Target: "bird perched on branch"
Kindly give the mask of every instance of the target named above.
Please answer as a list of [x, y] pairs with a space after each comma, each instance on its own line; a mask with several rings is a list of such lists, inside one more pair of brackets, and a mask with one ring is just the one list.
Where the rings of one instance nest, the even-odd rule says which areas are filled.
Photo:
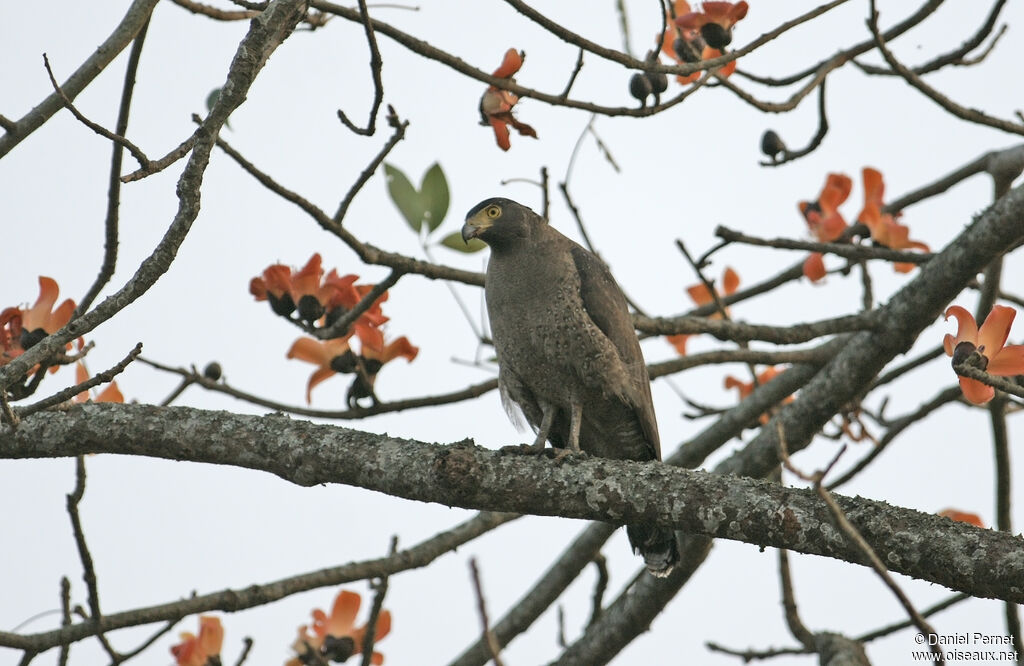
[[[485, 281], [486, 302], [499, 366], [499, 385], [504, 403], [511, 415], [516, 404], [538, 435], [526, 452], [543, 453], [546, 441], [568, 453], [581, 451], [601, 457], [642, 461], [661, 459], [660, 444], [646, 366], [624, 297], [606, 265], [599, 258], [548, 225], [547, 221], [525, 206], [506, 198], [491, 198], [470, 209], [461, 232], [464, 240], [478, 238], [492, 248]], [[630, 543], [643, 557], [648, 570], [656, 576], [667, 576], [680, 558], [674, 532], [651, 524], [633, 524], [626, 526]]]

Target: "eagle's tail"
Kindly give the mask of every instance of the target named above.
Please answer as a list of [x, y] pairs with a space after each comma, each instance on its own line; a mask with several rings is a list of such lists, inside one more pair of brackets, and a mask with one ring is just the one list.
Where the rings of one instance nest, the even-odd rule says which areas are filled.
[[659, 578], [668, 576], [679, 562], [679, 554], [677, 542], [674, 531], [649, 524], [632, 524], [627, 526], [627, 535], [634, 552], [641, 555], [649, 572]]

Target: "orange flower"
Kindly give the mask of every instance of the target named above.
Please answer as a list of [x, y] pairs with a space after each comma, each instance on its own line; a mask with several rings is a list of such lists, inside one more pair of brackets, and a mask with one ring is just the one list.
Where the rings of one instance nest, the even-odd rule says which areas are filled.
[[268, 300], [273, 311], [278, 315], [287, 317], [295, 310], [296, 305], [291, 295], [291, 279], [292, 269], [282, 264], [274, 264], [265, 269], [261, 277], [253, 278], [250, 282], [250, 293], [255, 297], [257, 301]]
[[[263, 275], [250, 281], [250, 292], [258, 301], [267, 300], [275, 314], [288, 317], [297, 309], [301, 320], [307, 323], [319, 322], [321, 327], [328, 327], [359, 303], [363, 297], [373, 289], [373, 285], [355, 285], [358, 276], [351, 274], [340, 276], [334, 268], [324, 277], [321, 257], [318, 253], [313, 255], [302, 269], [295, 270], [281, 264], [275, 264], [264, 270]], [[383, 343], [382, 332], [377, 328], [389, 320], [383, 315], [380, 304], [388, 298], [386, 291], [364, 312], [359, 316], [351, 327], [365, 347], [380, 349]]]
[[405, 358], [410, 362], [414, 360], [418, 354], [419, 348], [412, 345], [405, 336], [401, 336], [386, 345], [379, 351], [371, 349], [366, 349], [362, 350], [362, 355], [365, 359], [375, 361], [379, 364], [378, 368], [391, 361], [399, 357]]
[[[287, 317], [298, 308], [300, 320], [312, 323], [324, 315], [327, 301], [332, 297], [337, 286], [323, 281], [322, 259], [319, 253], [314, 253], [304, 267], [297, 271], [281, 264], [275, 264], [265, 269], [261, 277], [253, 278], [250, 282], [250, 292], [258, 301], [267, 300], [275, 313]], [[353, 275], [348, 277], [353, 282], [358, 278]], [[332, 270], [332, 275], [336, 277], [336, 273]]]
[[[782, 372], [775, 367], [769, 367], [757, 374], [757, 382], [744, 382], [730, 375], [725, 378], [724, 383], [725, 389], [737, 389], [739, 393], [739, 401], [741, 402], [745, 399], [753, 392], [756, 387], [764, 384], [773, 379]], [[759, 420], [762, 424], [767, 423], [770, 416], [766, 413], [761, 415]], [[788, 403], [793, 401], [793, 396], [788, 396], [783, 402]]]
[[200, 628], [198, 637], [188, 632], [181, 633], [180, 637], [183, 642], [170, 648], [171, 652], [176, 659], [177, 666], [212, 666], [220, 663], [219, 657], [223, 640], [223, 628], [218, 618], [210, 616], [199, 616]]
[[727, 2], [703, 2], [701, 12], [689, 12], [677, 17], [676, 24], [685, 30], [692, 30], [699, 31], [700, 35], [709, 46], [715, 49], [724, 49], [732, 40], [732, 28], [740, 20], [746, 16], [748, 9], [748, 2], [742, 1], [737, 3]]
[[954, 521], [967, 523], [983, 529], [986, 527], [983, 521], [977, 514], [965, 512], [952, 508], [948, 508], [938, 512], [937, 515], [948, 518]]
[[387, 344], [379, 351], [368, 348], [362, 349], [362, 364], [357, 370], [357, 375], [346, 396], [348, 405], [353, 408], [357, 407], [360, 399], [370, 397], [376, 404], [377, 400], [374, 391], [376, 377], [383, 365], [401, 356], [410, 362], [414, 360], [418, 354], [419, 348], [412, 345], [404, 335]]
[[[512, 112], [519, 99], [517, 95], [509, 91], [500, 89], [492, 85], [486, 89], [480, 101], [481, 124], [485, 126], [490, 125], [493, 129], [498, 146], [505, 152], [510, 149], [510, 137], [509, 124], [521, 135], [537, 138], [536, 132], [532, 127], [517, 120]], [[525, 56], [524, 52], [510, 48], [506, 52], [499, 68], [493, 72], [493, 77], [511, 79], [522, 66]]]
[[[662, 52], [678, 63], [692, 63], [721, 56], [723, 51], [708, 45], [698, 28], [687, 28], [678, 24], [679, 19], [691, 13], [689, 3], [684, 0], [674, 0], [674, 13], [677, 18], [673, 22], [671, 13], [666, 13], [668, 26], [663, 35], [659, 36]], [[677, 82], [683, 85], [691, 83], [699, 78], [702, 73], [698, 71], [686, 76], [676, 76]], [[718, 71], [719, 76], [728, 77], [736, 70], [736, 60], [721, 67]], [[713, 4], [730, 4], [728, 3], [709, 3]]]
[[689, 334], [676, 334], [672, 335], [666, 336], [666, 341], [673, 346], [680, 356], [687, 354], [687, 344], [688, 338], [692, 336]]
[[0, 366], [4, 365], [25, 352], [20, 343], [22, 332], [22, 313], [20, 309], [15, 307], [9, 307], [0, 312]]
[[[40, 293], [35, 304], [30, 308], [9, 307], [0, 311], [0, 366], [7, 364], [47, 336], [61, 329], [69, 322], [75, 308], [74, 300], [67, 299], [54, 309], [59, 293], [58, 284], [51, 277], [39, 276]], [[49, 368], [50, 373], [56, 372], [60, 366], [54, 365]], [[34, 374], [40, 366], [36, 365], [28, 373]], [[71, 350], [70, 342], [65, 349]]]
[[815, 252], [809, 254], [803, 265], [803, 274], [810, 279], [813, 283], [817, 283], [825, 277], [826, 273], [822, 253]]
[[[319, 609], [312, 610], [313, 622], [311, 635], [308, 626], [304, 625], [299, 628], [298, 637], [292, 647], [298, 656], [288, 661], [286, 666], [301, 666], [309, 662], [307, 655], [315, 653], [326, 661], [344, 662], [350, 657], [356, 654], [361, 654], [368, 626], [356, 627], [354, 623], [362, 601], [359, 594], [342, 589], [335, 599], [330, 616]], [[378, 617], [375, 630], [375, 643], [387, 636], [391, 628], [391, 611], [383, 610]], [[381, 653], [374, 651], [371, 656], [371, 664], [381, 665], [385, 659]]]
[[[798, 209], [805, 219], [810, 232], [818, 242], [832, 242], [839, 238], [848, 226], [838, 208], [848, 197], [852, 188], [852, 180], [844, 174], [829, 173], [826, 182], [817, 200], [813, 202], [802, 201], [798, 203]], [[812, 253], [804, 263], [804, 274], [815, 283], [824, 277], [825, 271], [822, 253]]]
[[20, 344], [23, 349], [27, 350], [36, 344], [45, 337], [61, 329], [68, 323], [75, 308], [75, 302], [68, 298], [55, 309], [53, 307], [59, 295], [59, 286], [51, 277], [39, 276], [40, 294], [35, 304], [28, 310], [22, 312]]
[[[961, 306], [952, 306], [947, 309], [944, 318], [955, 317], [958, 323], [957, 335], [945, 334], [943, 344], [946, 354], [952, 357], [952, 362], [955, 366], [969, 359], [976, 352], [980, 357], [976, 366], [992, 375], [1011, 376], [1024, 373], [1024, 345], [1004, 346], [1016, 313], [1014, 309], [995, 304], [979, 330], [973, 316]], [[974, 379], [958, 376], [963, 395], [971, 404], [985, 404], [994, 397], [994, 388]]]
[[322, 341], [311, 338], [300, 338], [295, 341], [287, 353], [287, 358], [301, 360], [319, 366], [308, 379], [306, 395], [307, 403], [311, 403], [311, 391], [317, 385], [338, 372], [351, 372], [355, 370], [356, 358], [349, 345], [348, 341], [349, 335], [345, 337]]
[[[698, 306], [706, 305], [715, 302], [711, 292], [703, 282], [687, 287], [687, 292], [693, 302]], [[736, 292], [740, 283], [740, 279], [737, 273], [730, 267], [726, 267], [723, 273], [722, 280], [723, 291], [718, 296], [729, 296]], [[676, 334], [674, 335], [666, 336], [666, 340], [674, 347], [679, 355], [686, 355], [687, 340], [692, 334]], [[720, 312], [714, 312], [709, 318], [716, 319], [722, 316]]]
[[[702, 282], [687, 288], [687, 293], [696, 305], [701, 306], [713, 303], [715, 299], [706, 285]], [[729, 296], [736, 292], [740, 283], [740, 279], [737, 273], [730, 267], [726, 267], [723, 273], [722, 282], [723, 291], [719, 295]], [[722, 313], [715, 313], [710, 316], [713, 318], [720, 318]]]
[[816, 240], [820, 242], [832, 242], [839, 238], [848, 226], [838, 208], [848, 197], [852, 188], [852, 181], [847, 175], [836, 173], [830, 173], [817, 200], [813, 202], [801, 201], [798, 205], [799, 210], [806, 220], [809, 230]]
[[[881, 172], [867, 166], [862, 172], [865, 192], [864, 207], [857, 219], [870, 230], [872, 240], [879, 245], [895, 250], [918, 249], [928, 252], [930, 247], [922, 242], [909, 240], [909, 228], [897, 222], [892, 214], [882, 213], [884, 193], [884, 182]], [[893, 264], [896, 271], [906, 273], [912, 270], [917, 265], [907, 262], [898, 262]]]
[[[355, 275], [339, 277], [333, 269], [324, 282], [334, 287], [335, 291], [327, 303], [327, 313], [323, 326], [328, 327], [353, 308], [373, 289], [373, 285], [354, 285]], [[351, 329], [360, 340], [364, 349], [381, 350], [383, 345], [383, 334], [379, 327], [389, 320], [382, 313], [381, 304], [388, 299], [388, 293], [384, 292], [367, 310], [356, 319]]]

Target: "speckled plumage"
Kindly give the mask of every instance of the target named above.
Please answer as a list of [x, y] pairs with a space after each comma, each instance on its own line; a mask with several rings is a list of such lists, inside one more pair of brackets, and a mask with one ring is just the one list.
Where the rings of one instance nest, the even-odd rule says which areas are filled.
[[[660, 460], [661, 453], [647, 370], [623, 295], [607, 267], [597, 257], [557, 231], [533, 211], [509, 199], [497, 198], [478, 203], [467, 215], [463, 238], [478, 237], [492, 248], [485, 284], [487, 306], [499, 367], [499, 386], [508, 410], [517, 405], [539, 435], [534, 448], [541, 450], [545, 438], [557, 447], [571, 450], [578, 441], [579, 450], [601, 457], [636, 460]], [[640, 551], [653, 575], [667, 575], [679, 557], [673, 532], [648, 525], [629, 525], [628, 532], [632, 546]], [[578, 426], [577, 442], [573, 442], [574, 415]]]

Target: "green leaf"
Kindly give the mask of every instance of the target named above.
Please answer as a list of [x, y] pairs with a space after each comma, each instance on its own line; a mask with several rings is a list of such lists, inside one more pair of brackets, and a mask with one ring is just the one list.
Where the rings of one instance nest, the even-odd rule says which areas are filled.
[[420, 232], [425, 214], [425, 208], [422, 198], [402, 171], [386, 162], [384, 165], [389, 195], [411, 228], [416, 232]]
[[[206, 99], [206, 103], [207, 111], [210, 112], [218, 100], [221, 92], [221, 88], [214, 88], [208, 95]], [[231, 129], [230, 125], [227, 118], [224, 123], [227, 128]]]
[[435, 162], [425, 174], [422, 181], [420, 194], [426, 214], [425, 221], [428, 226], [429, 231], [434, 231], [441, 223], [448, 212], [450, 195], [447, 181], [441, 166]]
[[219, 98], [221, 90], [220, 88], [214, 88], [208, 95], [206, 99], [206, 106], [208, 113], [213, 107]]
[[474, 238], [470, 239], [467, 243], [462, 240], [461, 232], [456, 231], [449, 234], [440, 241], [441, 245], [463, 253], [472, 253], [477, 252], [485, 248], [486, 244], [481, 240]]

